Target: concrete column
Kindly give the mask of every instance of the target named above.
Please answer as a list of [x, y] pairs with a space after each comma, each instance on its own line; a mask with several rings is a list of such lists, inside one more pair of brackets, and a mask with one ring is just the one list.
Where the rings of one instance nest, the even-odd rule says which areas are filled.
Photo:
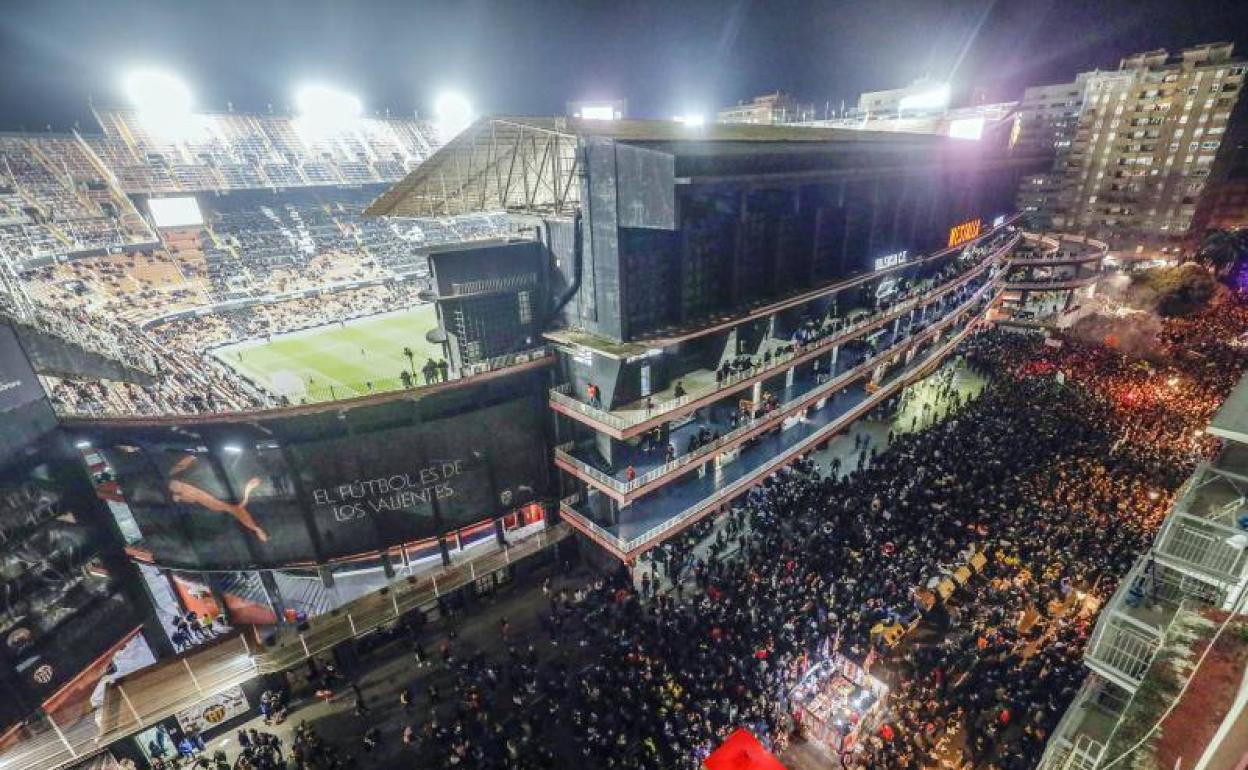
[[785, 387], [790, 387], [794, 384], [795, 370], [796, 367], [791, 367], [786, 370], [785, 381]]

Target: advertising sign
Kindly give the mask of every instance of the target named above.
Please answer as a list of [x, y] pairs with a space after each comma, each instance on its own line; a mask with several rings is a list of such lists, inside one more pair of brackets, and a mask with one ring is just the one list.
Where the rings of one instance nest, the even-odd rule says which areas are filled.
[[949, 232], [948, 246], [953, 247], [974, 239], [979, 236], [982, 228], [981, 219], [976, 218], [959, 224], [951, 228]]
[[209, 698], [191, 707], [178, 712], [175, 715], [179, 725], [184, 732], [195, 727], [201, 734], [218, 726], [237, 716], [247, 713], [249, 708], [246, 698], [241, 686], [235, 686], [215, 696]]
[[546, 477], [541, 415], [528, 400], [517, 400], [438, 419], [326, 437], [284, 441], [231, 438], [228, 444], [213, 440], [149, 440], [100, 447], [142, 535], [142, 544], [156, 562], [169, 567], [235, 569], [352, 556], [432, 537], [496, 516], [534, 500]]

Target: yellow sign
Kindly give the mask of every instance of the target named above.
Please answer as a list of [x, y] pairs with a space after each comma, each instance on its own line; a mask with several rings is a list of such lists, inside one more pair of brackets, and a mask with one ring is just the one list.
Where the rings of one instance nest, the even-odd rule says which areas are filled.
[[978, 218], [966, 221], [951, 228], [949, 232], [948, 247], [954, 247], [971, 240], [977, 237], [981, 231], [981, 220]]

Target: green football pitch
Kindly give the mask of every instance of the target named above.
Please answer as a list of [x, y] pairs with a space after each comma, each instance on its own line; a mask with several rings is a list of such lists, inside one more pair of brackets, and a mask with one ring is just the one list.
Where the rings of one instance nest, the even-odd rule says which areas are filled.
[[412, 349], [416, 371], [416, 384], [423, 384], [422, 368], [427, 359], [441, 360], [443, 356], [442, 346], [426, 342], [425, 334], [437, 325], [433, 305], [424, 306], [281, 335], [271, 341], [255, 340], [217, 348], [213, 353], [223, 362], [275, 394], [288, 397], [292, 403], [322, 401], [402, 388], [400, 375], [411, 366], [403, 351], [405, 347]]

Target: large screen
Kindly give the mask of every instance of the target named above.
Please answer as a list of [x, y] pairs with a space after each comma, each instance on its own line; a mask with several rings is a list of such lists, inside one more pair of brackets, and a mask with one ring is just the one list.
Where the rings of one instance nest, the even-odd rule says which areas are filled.
[[148, 207], [157, 228], [170, 228], [195, 226], [203, 224], [203, 218], [196, 199], [191, 195], [181, 197], [153, 198], [148, 200]]
[[453, 416], [323, 438], [237, 437], [226, 441], [144, 440], [101, 447], [142, 534], [142, 544], [163, 566], [217, 568], [282, 565], [362, 554], [431, 537], [506, 513], [535, 499], [545, 487], [546, 455], [539, 410], [526, 398]]

